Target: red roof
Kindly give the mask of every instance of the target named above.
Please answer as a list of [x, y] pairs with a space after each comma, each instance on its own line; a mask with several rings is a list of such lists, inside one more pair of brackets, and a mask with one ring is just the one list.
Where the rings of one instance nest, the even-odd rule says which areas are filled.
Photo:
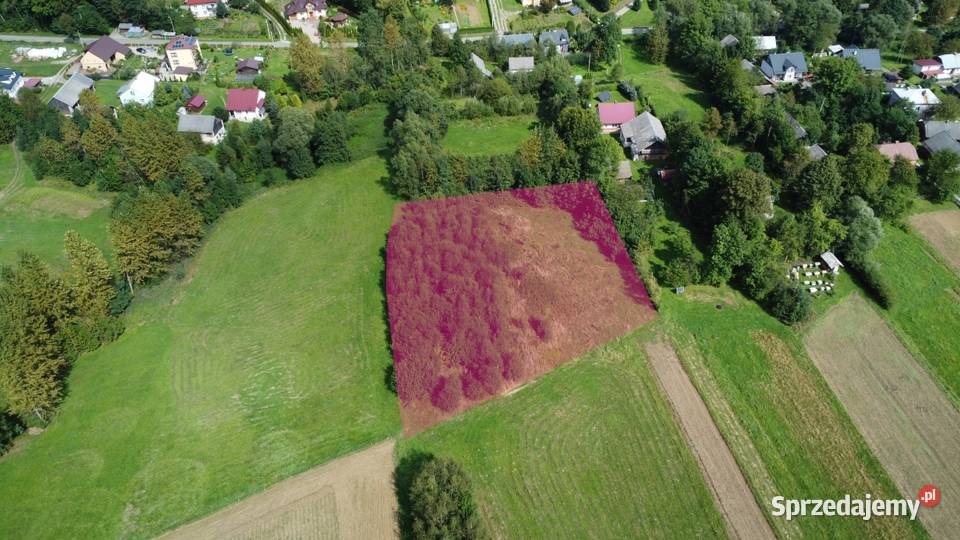
[[600, 123], [604, 125], [619, 125], [627, 122], [636, 117], [636, 110], [633, 102], [624, 102], [622, 103], [600, 103], [598, 106], [598, 111]]
[[260, 97], [261, 91], [255, 88], [250, 89], [228, 89], [227, 96], [226, 110], [232, 112], [244, 112], [255, 111], [261, 107], [264, 103], [264, 99]]
[[877, 150], [883, 155], [891, 159], [892, 160], [899, 156], [901, 156], [912, 162], [917, 162], [919, 158], [916, 147], [912, 144], [908, 142], [897, 142], [895, 143], [890, 143], [877, 145]]
[[30, 78], [25, 82], [24, 86], [28, 88], [34, 88], [40, 86], [42, 81], [38, 78]]
[[200, 109], [204, 107], [206, 103], [206, 99], [201, 95], [195, 95], [188, 101], [187, 106], [191, 108]]
[[934, 59], [915, 59], [913, 64], [924, 66], [937, 66], [941, 65], [940, 62]]

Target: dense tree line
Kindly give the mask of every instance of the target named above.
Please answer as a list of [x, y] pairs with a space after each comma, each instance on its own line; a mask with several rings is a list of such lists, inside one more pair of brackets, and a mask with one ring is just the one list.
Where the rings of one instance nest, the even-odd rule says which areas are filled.
[[88, 0], [67, 5], [53, 0], [8, 0], [0, 4], [0, 28], [7, 31], [28, 31], [40, 28], [71, 35], [78, 33], [91, 34], [107, 33], [120, 22], [131, 22], [152, 29], [163, 29], [190, 34], [195, 33], [195, 22], [189, 10], [180, 9], [180, 0], [141, 0], [133, 2], [118, 2], [111, 0]]

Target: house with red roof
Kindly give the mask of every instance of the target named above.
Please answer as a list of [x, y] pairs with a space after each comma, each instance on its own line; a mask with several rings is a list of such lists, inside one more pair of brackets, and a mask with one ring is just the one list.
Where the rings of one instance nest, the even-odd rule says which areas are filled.
[[902, 157], [906, 159], [915, 167], [919, 159], [917, 149], [912, 143], [906, 142], [895, 142], [893, 143], [880, 144], [876, 146], [877, 150], [883, 155], [892, 161], [898, 157]]
[[243, 122], [252, 122], [256, 120], [261, 120], [265, 118], [265, 100], [266, 94], [261, 90], [254, 88], [247, 88], [245, 89], [229, 89], [227, 93], [226, 107], [231, 119], [237, 120]]
[[914, 60], [911, 68], [913, 73], [924, 78], [936, 78], [944, 74], [943, 66], [937, 59], [917, 59]]
[[197, 19], [206, 19], [215, 18], [217, 8], [218, 0], [184, 0], [183, 6]]
[[636, 117], [636, 110], [634, 102], [623, 102], [619, 103], [600, 103], [598, 106], [598, 114], [603, 133], [611, 133], [619, 131], [621, 125], [631, 120]]

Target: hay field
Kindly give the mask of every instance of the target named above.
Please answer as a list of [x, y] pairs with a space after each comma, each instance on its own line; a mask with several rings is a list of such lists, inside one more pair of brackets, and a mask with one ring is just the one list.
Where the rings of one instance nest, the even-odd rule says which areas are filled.
[[913, 215], [909, 221], [912, 227], [918, 231], [928, 242], [936, 248], [947, 262], [955, 269], [960, 271], [960, 210], [941, 210], [937, 211]]

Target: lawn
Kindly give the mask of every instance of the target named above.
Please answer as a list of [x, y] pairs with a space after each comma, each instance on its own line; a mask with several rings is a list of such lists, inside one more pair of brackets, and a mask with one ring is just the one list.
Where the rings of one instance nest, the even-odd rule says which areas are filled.
[[[797, 334], [760, 310], [756, 305], [728, 288], [689, 287], [682, 297], [666, 291], [661, 302], [661, 327], [672, 337], [686, 369], [705, 400], [763, 509], [768, 510], [771, 497], [778, 494], [791, 498], [836, 498], [870, 493], [876, 498], [901, 496], [805, 352]], [[772, 520], [780, 536], [833, 537], [908, 537], [924, 535], [919, 525], [900, 520], [849, 520], [808, 517], [797, 521]]]
[[148, 537], [211, 512], [293, 474], [399, 433], [398, 401], [384, 383], [385, 368], [391, 364], [380, 281], [384, 266], [381, 254], [394, 203], [378, 182], [386, 173], [382, 160], [372, 157], [356, 163], [321, 169], [317, 176], [265, 192], [220, 220], [195, 258], [163, 286], [151, 289], [135, 303], [126, 332], [119, 340], [77, 361], [69, 380], [70, 393], [52, 426], [0, 461], [0, 537], [61, 538]]
[[702, 118], [704, 111], [709, 105], [709, 98], [707, 94], [695, 88], [697, 84], [692, 75], [676, 71], [665, 65], [656, 65], [646, 62], [632, 41], [624, 41], [621, 51], [624, 68], [624, 79], [631, 79], [642, 90], [651, 103], [657, 116], [662, 117], [677, 112], [695, 120]]
[[230, 9], [228, 18], [220, 19], [207, 19], [197, 20], [197, 35], [204, 39], [232, 39], [255, 40], [268, 39], [267, 20], [260, 14], [254, 14], [235, 9]]
[[946, 389], [953, 402], [960, 407], [960, 364], [957, 360], [960, 344], [960, 277], [945, 266], [936, 250], [913, 232], [908, 232], [892, 227], [885, 227], [884, 236], [872, 255], [879, 264], [882, 278], [893, 290], [894, 299], [892, 308], [884, 312], [909, 350]]
[[511, 154], [515, 152], [523, 141], [528, 138], [536, 120], [533, 116], [524, 115], [513, 117], [503, 117], [497, 116], [473, 120], [462, 120], [451, 122], [442, 143], [447, 148], [453, 152], [464, 155], [484, 155]]
[[453, 13], [454, 19], [462, 29], [479, 28], [491, 27], [492, 26], [487, 0], [456, 0], [453, 6]]
[[11, 145], [0, 146], [0, 164], [5, 172], [0, 175], [0, 189], [7, 188], [8, 192], [0, 196], [0, 264], [14, 264], [19, 250], [28, 250], [56, 268], [64, 268], [66, 264], [63, 248], [63, 238], [66, 231], [73, 229], [94, 243], [109, 255], [109, 244], [107, 231], [110, 197], [87, 188], [78, 188], [64, 181], [49, 179], [39, 182], [34, 179], [32, 171], [25, 161], [21, 162], [19, 174]]
[[593, 350], [580, 359], [560, 367], [513, 394], [467, 412], [460, 417], [401, 442], [399, 453], [401, 461], [422, 452], [452, 458], [462, 464], [471, 477], [481, 517], [494, 538], [709, 538], [726, 536], [725, 526], [666, 401], [650, 371], [636, 332]]
[[[69, 59], [81, 54], [81, 47], [73, 44], [53, 44], [10, 42], [0, 42], [0, 66], [11, 68], [22, 73], [27, 76], [42, 77], [54, 75], [64, 67]], [[16, 48], [56, 48], [61, 46], [68, 51], [65, 55], [57, 59], [29, 60], [24, 56], [16, 54]]]
[[642, 2], [640, 11], [636, 11], [632, 9], [628, 9], [626, 13], [620, 18], [620, 26], [623, 28], [650, 27], [653, 23], [654, 14], [646, 2]]
[[509, 25], [512, 32], [534, 32], [551, 29], [564, 28], [568, 21], [572, 20], [588, 29], [592, 24], [586, 14], [582, 12], [575, 16], [568, 14], [565, 7], [545, 14], [539, 11], [525, 9], [522, 14], [516, 17], [510, 19]]

